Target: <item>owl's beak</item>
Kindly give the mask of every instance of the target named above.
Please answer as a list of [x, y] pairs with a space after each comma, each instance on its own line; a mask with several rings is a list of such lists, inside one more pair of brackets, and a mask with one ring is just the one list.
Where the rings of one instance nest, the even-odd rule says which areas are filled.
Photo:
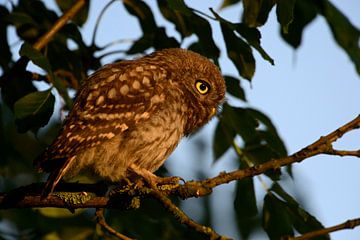
[[216, 114], [217, 110], [215, 107], [213, 109], [212, 107], [210, 114], [210, 118], [211, 118]]

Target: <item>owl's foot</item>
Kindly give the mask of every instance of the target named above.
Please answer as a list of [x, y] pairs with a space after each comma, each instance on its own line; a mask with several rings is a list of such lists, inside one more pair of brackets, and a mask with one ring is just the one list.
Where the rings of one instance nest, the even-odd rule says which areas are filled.
[[184, 181], [182, 178], [174, 176], [170, 177], [159, 177], [154, 174], [151, 172], [143, 168], [141, 168], [134, 164], [130, 164], [130, 169], [138, 175], [144, 178], [145, 180], [151, 187], [156, 188], [159, 186], [164, 185], [175, 185], [179, 184], [179, 181]]

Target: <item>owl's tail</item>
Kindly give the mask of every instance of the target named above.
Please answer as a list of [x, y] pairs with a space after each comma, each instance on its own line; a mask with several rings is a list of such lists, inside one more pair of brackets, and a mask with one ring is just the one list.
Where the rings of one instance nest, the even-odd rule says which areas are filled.
[[67, 157], [66, 159], [63, 163], [63, 164], [53, 171], [50, 174], [47, 180], [44, 188], [42, 191], [41, 195], [41, 199], [45, 199], [47, 196], [53, 192], [56, 186], [63, 176], [64, 176], [68, 169], [70, 165], [69, 163], [77, 156]]

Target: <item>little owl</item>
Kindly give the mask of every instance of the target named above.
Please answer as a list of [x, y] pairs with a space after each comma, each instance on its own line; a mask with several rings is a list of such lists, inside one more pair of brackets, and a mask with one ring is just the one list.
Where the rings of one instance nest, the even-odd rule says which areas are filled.
[[181, 138], [190, 134], [210, 120], [216, 114], [219, 104], [223, 102], [225, 91], [225, 83], [217, 67], [205, 57], [191, 51], [180, 49], [165, 49], [135, 60], [125, 61], [107, 65], [92, 74], [83, 84], [74, 103], [74, 107], [69, 114], [59, 135], [55, 140], [34, 163], [39, 171], [51, 172], [43, 193], [47, 195], [53, 191], [56, 185], [63, 176], [67, 178], [75, 176], [85, 170], [107, 181], [115, 182], [135, 174], [144, 177], [147, 182], [156, 184], [159, 179], [152, 173], [160, 167], [177, 145]]

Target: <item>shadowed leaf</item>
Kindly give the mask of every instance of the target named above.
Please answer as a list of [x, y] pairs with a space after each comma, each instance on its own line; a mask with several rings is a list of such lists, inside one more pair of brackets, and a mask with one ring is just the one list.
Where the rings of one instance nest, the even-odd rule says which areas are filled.
[[242, 20], [247, 26], [252, 27], [257, 27], [263, 25], [267, 20], [269, 13], [274, 5], [275, 4], [275, 0], [243, 0], [244, 14], [243, 12]]
[[256, 216], [258, 212], [255, 193], [253, 179], [251, 178], [247, 178], [237, 182], [236, 189], [234, 205], [236, 216], [237, 224], [243, 239], [247, 239], [251, 233], [253, 229], [257, 226], [257, 221]]
[[50, 88], [49, 90], [36, 92], [31, 93], [18, 100], [14, 105], [14, 111], [16, 119], [16, 123], [20, 132], [24, 132], [31, 129], [37, 129], [47, 124], [53, 112], [54, 108], [55, 98], [52, 94]]
[[304, 30], [307, 25], [314, 20], [317, 15], [317, 8], [314, 3], [313, 0], [303, 0], [301, 1], [296, 1], [295, 4], [293, 17], [293, 21], [289, 24], [287, 33], [283, 32], [285, 31], [280, 31], [281, 35], [285, 41], [295, 48], [299, 47], [301, 43], [303, 30]]
[[220, 121], [217, 125], [215, 131], [213, 142], [214, 162], [218, 160], [232, 145], [234, 138], [236, 134], [232, 128], [230, 128], [224, 123], [220, 120]]
[[246, 101], [245, 93], [243, 89], [240, 85], [240, 80], [235, 78], [236, 77], [228, 76], [224, 76], [224, 80], [225, 78], [227, 92], [231, 94], [231, 95], [244, 101]]
[[278, 0], [277, 3], [276, 9], [277, 19], [281, 26], [284, 33], [288, 33], [288, 28], [291, 23], [293, 20], [294, 8], [296, 0]]
[[336, 41], [347, 53], [355, 65], [356, 70], [359, 75], [360, 73], [360, 48], [359, 46], [360, 30], [355, 27], [349, 20], [349, 19], [340, 12], [333, 4], [326, 0], [322, 0], [320, 6], [322, 9], [321, 13], [325, 18], [329, 25]]
[[255, 69], [255, 60], [252, 53], [250, 46], [240, 38], [235, 35], [232, 29], [230, 29], [226, 23], [220, 23], [222, 32], [226, 46], [228, 56], [234, 64], [238, 71], [241, 76], [250, 81], [254, 75]]

